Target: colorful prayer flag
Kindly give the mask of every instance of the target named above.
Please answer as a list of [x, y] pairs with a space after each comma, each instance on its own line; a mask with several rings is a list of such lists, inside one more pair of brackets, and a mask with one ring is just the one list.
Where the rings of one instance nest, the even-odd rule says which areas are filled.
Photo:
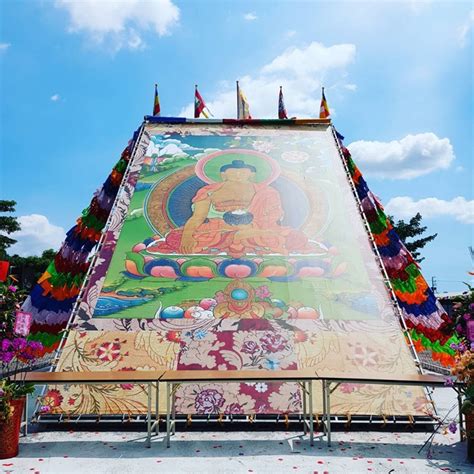
[[330, 115], [330, 113], [328, 105], [326, 100], [324, 91], [324, 87], [322, 87], [322, 98], [321, 100], [319, 118], [321, 119], [325, 119], [329, 117]]
[[343, 145], [344, 136], [341, 134], [335, 129], [336, 136], [338, 141], [340, 145], [340, 146], [344, 146]]
[[283, 94], [282, 90], [282, 86], [280, 86], [279, 98], [278, 109], [278, 118], [281, 119], [288, 119], [288, 118], [284, 102]]
[[160, 104], [157, 87], [157, 84], [155, 84], [155, 94], [154, 99], [153, 116], [160, 116]]
[[237, 118], [240, 119], [252, 119], [251, 115], [250, 114], [248, 101], [239, 86], [239, 82], [237, 80]]
[[197, 84], [195, 87], [195, 101], [194, 114], [194, 118], [199, 118], [201, 114], [206, 118], [210, 118], [209, 117], [210, 112], [203, 100], [199, 92], [198, 91]]

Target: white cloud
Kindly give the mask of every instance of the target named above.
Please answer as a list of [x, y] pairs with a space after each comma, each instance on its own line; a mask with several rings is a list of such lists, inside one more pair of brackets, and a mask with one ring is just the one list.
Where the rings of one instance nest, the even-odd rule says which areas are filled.
[[386, 211], [398, 218], [404, 219], [413, 217], [419, 211], [424, 218], [431, 218], [447, 216], [453, 217], [458, 221], [467, 224], [474, 224], [474, 200], [469, 201], [462, 197], [458, 196], [449, 201], [444, 200], [433, 197], [426, 198], [415, 201], [412, 197], [402, 196], [391, 199], [386, 206]]
[[257, 20], [258, 17], [257, 16], [254, 12], [249, 12], [244, 15], [244, 19], [248, 21], [252, 21]]
[[[339, 88], [344, 89], [346, 85], [340, 82], [340, 77], [346, 76], [346, 69], [354, 60], [356, 47], [351, 44], [340, 44], [327, 47], [320, 43], [314, 42], [303, 48], [291, 47], [265, 65], [254, 75], [247, 75], [240, 78], [239, 82], [248, 99], [252, 117], [275, 117], [277, 113], [277, 105], [279, 86], [282, 85], [285, 96], [285, 103], [289, 116], [308, 117], [318, 116], [320, 102], [321, 86], [323, 82], [327, 85], [338, 84], [326, 87], [326, 95], [330, 103], [331, 92]], [[236, 113], [236, 101], [235, 82], [226, 81], [219, 84], [217, 91], [204, 98], [209, 108], [216, 117], [234, 117]], [[193, 116], [193, 103], [190, 103], [180, 111], [180, 116]]]
[[356, 163], [360, 166], [364, 173], [382, 178], [399, 179], [410, 179], [430, 173], [436, 170], [448, 168], [455, 158], [453, 148], [448, 138], [439, 138], [433, 133], [422, 133], [415, 135], [408, 135], [400, 140], [396, 140], [388, 142], [370, 141], [358, 141], [351, 143], [348, 147]]
[[286, 38], [291, 38], [295, 36], [296, 35], [296, 31], [294, 30], [288, 30], [285, 34]]
[[59, 248], [65, 237], [65, 231], [62, 227], [51, 224], [46, 216], [37, 214], [33, 214], [18, 217], [18, 221], [21, 227], [20, 231], [11, 234], [11, 237], [17, 240], [17, 243], [10, 247], [8, 251], [10, 255], [17, 254], [21, 256], [39, 255], [45, 250], [51, 248], [55, 250]]
[[471, 33], [474, 23], [474, 10], [471, 10], [465, 22], [461, 26], [458, 30], [458, 36], [459, 44], [461, 47], [465, 47], [468, 41], [468, 38], [471, 37]]
[[151, 29], [160, 36], [169, 34], [171, 29], [178, 23], [180, 12], [179, 8], [170, 0], [104, 0], [100, 1], [94, 0], [56, 0], [56, 6], [69, 12], [69, 32], [85, 32], [93, 42], [101, 44], [107, 42], [116, 51], [125, 48], [135, 50], [144, 48], [145, 44], [141, 36], [142, 32]]
[[408, 5], [412, 12], [416, 14], [420, 13], [427, 7], [432, 3], [432, 0], [407, 0]]
[[11, 45], [10, 43], [0, 43], [0, 52], [5, 51], [9, 49]]
[[51, 96], [50, 99], [51, 101], [56, 102], [60, 100], [60, 96], [59, 94], [55, 94]]

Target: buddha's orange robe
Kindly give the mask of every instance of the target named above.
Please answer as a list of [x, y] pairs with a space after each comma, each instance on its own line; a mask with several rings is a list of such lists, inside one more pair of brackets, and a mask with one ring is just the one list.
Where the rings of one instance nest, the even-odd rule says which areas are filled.
[[[253, 229], [269, 231], [262, 235], [256, 232], [254, 236], [239, 239], [236, 235], [239, 229], [234, 230], [222, 218], [210, 217], [193, 232], [194, 246], [192, 253], [213, 254], [225, 253], [234, 257], [240, 257], [246, 254], [264, 254], [275, 253], [279, 254], [298, 253], [308, 253], [315, 250], [303, 232], [279, 224], [284, 215], [279, 194], [273, 187], [263, 184], [254, 184], [255, 193], [250, 204], [246, 210], [253, 215], [253, 220], [248, 226]], [[148, 247], [148, 251], [160, 253], [179, 253], [183, 229], [179, 228], [170, 231], [165, 238]], [[203, 186], [193, 198], [193, 203], [205, 200], [224, 185], [224, 183], [217, 183]], [[215, 205], [220, 212], [229, 210]]]

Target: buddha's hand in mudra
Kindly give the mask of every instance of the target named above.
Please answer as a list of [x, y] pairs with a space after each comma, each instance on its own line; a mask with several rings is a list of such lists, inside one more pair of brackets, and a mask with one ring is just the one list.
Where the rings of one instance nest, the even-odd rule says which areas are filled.
[[184, 254], [188, 254], [193, 252], [194, 248], [194, 240], [192, 234], [189, 234], [183, 233], [180, 245], [180, 252]]

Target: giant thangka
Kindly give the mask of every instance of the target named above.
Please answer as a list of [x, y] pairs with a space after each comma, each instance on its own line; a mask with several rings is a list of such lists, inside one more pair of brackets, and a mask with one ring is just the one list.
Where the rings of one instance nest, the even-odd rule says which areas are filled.
[[[417, 266], [400, 244], [395, 255], [383, 255], [383, 243], [393, 253], [394, 237], [389, 223], [377, 231], [371, 212], [375, 212], [380, 227], [384, 210], [371, 195], [346, 150], [340, 147], [329, 124], [301, 125], [281, 121], [276, 124], [147, 123], [141, 130], [96, 260], [73, 317], [73, 325], [61, 353], [58, 370], [82, 371], [167, 369], [254, 370], [291, 370], [309, 367], [354, 375], [382, 376], [418, 373], [408, 332], [401, 324], [402, 312], [409, 327], [416, 327], [418, 314], [402, 300], [408, 294], [410, 304], [425, 308], [423, 324], [442, 325], [440, 306], [431, 297]], [[296, 413], [302, 410], [299, 386], [289, 383], [182, 384], [177, 393], [177, 413], [200, 414]], [[130, 414], [146, 412], [146, 393], [140, 385], [123, 384], [119, 386], [85, 386], [49, 387], [43, 401], [53, 412], [73, 414]], [[418, 415], [430, 412], [430, 404], [420, 388], [341, 384], [334, 393], [331, 407], [336, 414]], [[321, 411], [319, 389], [316, 385], [316, 413]], [[408, 274], [401, 289], [395, 278], [403, 279]]]

